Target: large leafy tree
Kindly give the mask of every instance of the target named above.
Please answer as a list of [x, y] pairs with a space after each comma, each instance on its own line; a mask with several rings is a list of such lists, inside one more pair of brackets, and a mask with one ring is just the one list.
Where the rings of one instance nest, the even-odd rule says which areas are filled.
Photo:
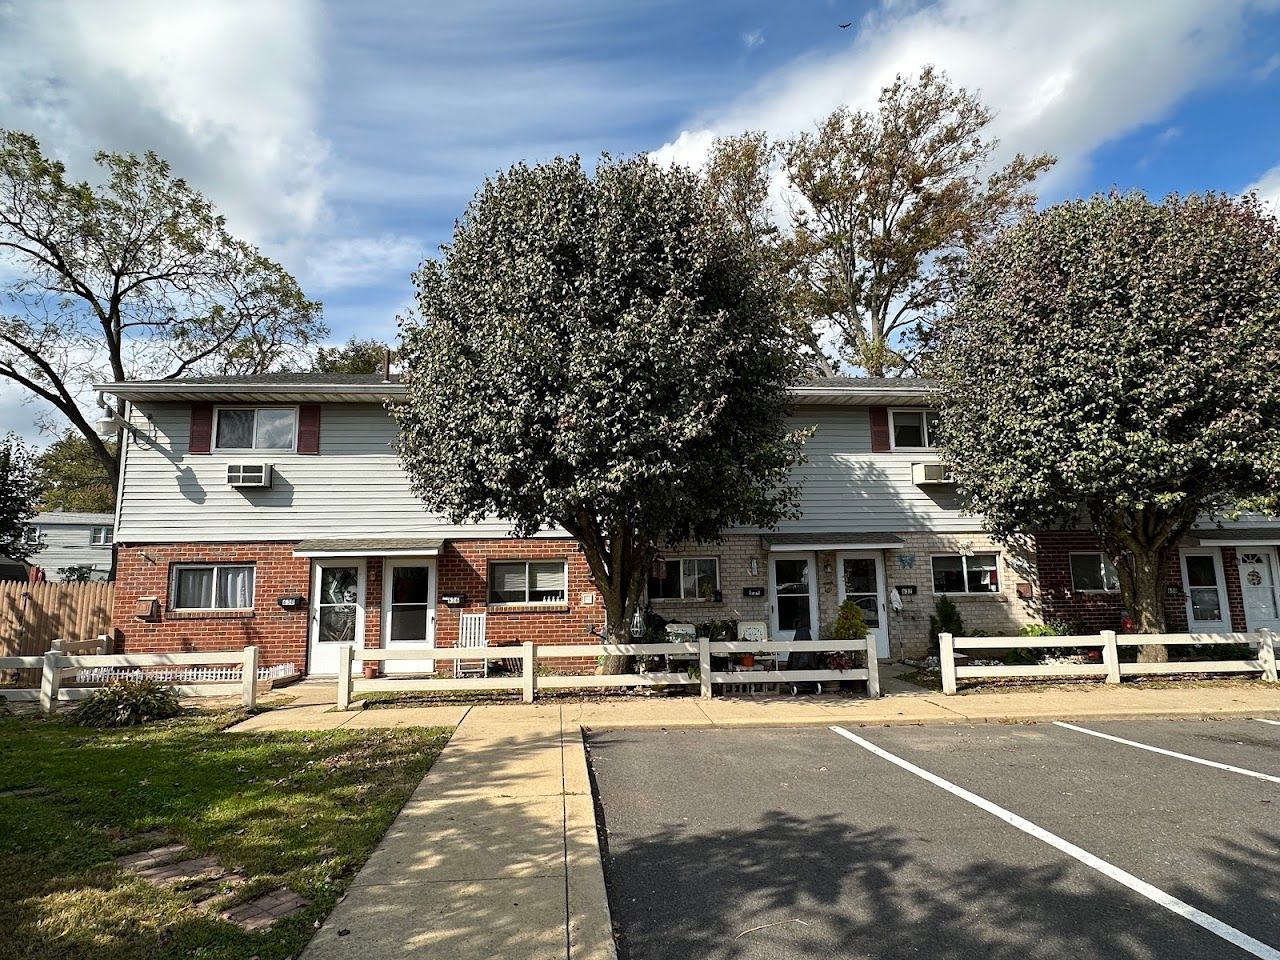
[[325, 332], [319, 304], [306, 298], [293, 277], [251, 245], [233, 237], [209, 201], [171, 174], [168, 165], [155, 155], [97, 154], [106, 179], [100, 187], [69, 180], [63, 165], [44, 156], [36, 139], [18, 132], [0, 131], [0, 256], [17, 278], [5, 288], [0, 306], [0, 374], [52, 406], [83, 437], [115, 486], [118, 473], [118, 452], [99, 437], [82, 406], [89, 384], [98, 379], [170, 378], [187, 373], [255, 373], [303, 362], [307, 345]]
[[[73, 429], [69, 429], [36, 457], [37, 484], [40, 492], [40, 508], [46, 511], [59, 509], [76, 512], [113, 512], [115, 504], [116, 492], [105, 467], [85, 438]], [[106, 445], [114, 457], [115, 441], [107, 441]]]
[[0, 557], [25, 561], [38, 547], [26, 538], [25, 531], [29, 522], [36, 514], [37, 489], [34, 455], [17, 435], [10, 433], [0, 441]]
[[331, 347], [322, 346], [317, 350], [314, 368], [316, 372], [342, 374], [365, 374], [378, 372], [382, 365], [387, 345], [375, 339], [364, 339], [353, 336], [344, 344]]
[[[1171, 197], [1159, 204], [1135, 194], [1094, 197], [1047, 208], [1008, 230], [975, 261], [956, 311], [941, 325], [936, 373], [942, 384], [941, 442], [967, 503], [999, 535], [1084, 522], [1097, 534], [1118, 572], [1123, 599], [1141, 633], [1165, 630], [1164, 581], [1178, 544], [1198, 518], [1252, 497], [1273, 498], [1280, 483], [1280, 227], [1254, 200], [1215, 195]], [[1147, 656], [1160, 657], [1164, 648], [1151, 647]]]
[[533, 167], [517, 166], [483, 185], [439, 258], [427, 261], [416, 275], [418, 316], [402, 320], [402, 363], [407, 397], [395, 410], [401, 428], [400, 455], [416, 491], [428, 506], [462, 522], [495, 515], [511, 522], [518, 536], [559, 526], [577, 539], [604, 603], [610, 637], [622, 641], [658, 549], [669, 542], [714, 540], [731, 524], [772, 525], [792, 510], [796, 492], [788, 477], [804, 438], [787, 427], [788, 385], [797, 373], [796, 355], [771, 285], [693, 173], [662, 169], [643, 159], [617, 161], [605, 157], [590, 175], [575, 158]]
[[[999, 143], [989, 132], [993, 114], [974, 93], [953, 86], [945, 75], [928, 66], [915, 78], [898, 77], [882, 91], [875, 109], [838, 108], [813, 130], [773, 145], [754, 132], [716, 142], [703, 174], [735, 221], [789, 276], [789, 300], [810, 365], [828, 375], [848, 364], [876, 377], [918, 368], [918, 348], [937, 314], [951, 304], [969, 249], [1034, 207], [1033, 181], [1055, 161], [1049, 155], [1014, 156], [1001, 166], [994, 161]], [[776, 178], [777, 193], [788, 198], [779, 211], [769, 207], [770, 186]]]

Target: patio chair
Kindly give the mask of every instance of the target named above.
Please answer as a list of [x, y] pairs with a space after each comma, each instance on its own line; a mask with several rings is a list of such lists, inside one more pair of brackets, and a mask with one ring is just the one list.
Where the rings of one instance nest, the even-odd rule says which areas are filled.
[[[458, 648], [480, 648], [486, 646], [486, 627], [487, 617], [485, 612], [469, 613], [460, 613], [459, 624], [459, 635], [457, 644]], [[454, 660], [454, 677], [488, 677], [489, 659]]]

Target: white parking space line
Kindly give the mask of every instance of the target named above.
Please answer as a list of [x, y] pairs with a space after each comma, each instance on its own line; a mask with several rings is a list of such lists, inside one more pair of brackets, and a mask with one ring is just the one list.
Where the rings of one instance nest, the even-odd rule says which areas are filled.
[[971, 804], [1062, 852], [1170, 911], [1187, 919], [1254, 956], [1263, 960], [1280, 960], [1280, 951], [1166, 893], [1158, 888], [995, 803], [962, 788], [885, 750], [839, 726], [831, 726], [832, 731], [855, 744]]
[[1262, 722], [1268, 724], [1280, 726], [1280, 721], [1270, 719], [1262, 718], [1255, 718], [1258, 722]]
[[1158, 754], [1195, 763], [1214, 768], [1275, 783], [1280, 784], [1280, 777], [1210, 760], [1172, 751], [1060, 721], [1053, 721], [1055, 726], [1141, 749]]

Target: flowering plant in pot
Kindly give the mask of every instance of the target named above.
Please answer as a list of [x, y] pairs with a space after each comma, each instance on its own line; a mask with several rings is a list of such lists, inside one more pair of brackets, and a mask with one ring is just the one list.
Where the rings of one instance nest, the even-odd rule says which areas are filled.
[[[841, 604], [835, 622], [828, 630], [828, 639], [837, 640], [865, 640], [868, 634], [868, 630], [862, 608], [853, 600], [846, 600]], [[824, 668], [842, 672], [854, 669], [857, 665], [854, 651], [834, 651], [823, 654], [822, 660]], [[843, 681], [824, 681], [824, 689], [829, 684], [835, 685]]]

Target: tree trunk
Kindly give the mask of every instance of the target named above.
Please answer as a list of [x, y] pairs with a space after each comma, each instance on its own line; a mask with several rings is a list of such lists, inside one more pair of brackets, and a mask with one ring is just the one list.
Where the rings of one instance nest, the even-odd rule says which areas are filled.
[[[616, 675], [630, 672], [633, 657], [627, 656], [615, 656], [611, 655], [604, 658], [600, 672], [604, 675]], [[607, 642], [611, 644], [626, 644], [632, 641], [625, 621], [619, 625], [615, 625], [611, 618], [607, 632]]]
[[[1164, 582], [1169, 560], [1169, 551], [1162, 549], [1154, 548], [1144, 552], [1132, 554], [1132, 570], [1121, 573], [1122, 597], [1134, 620], [1135, 632], [1157, 634], [1167, 632], [1164, 604]], [[1168, 662], [1168, 650], [1162, 643], [1138, 647], [1138, 662]], [[1117, 564], [1117, 571], [1123, 569]]]

